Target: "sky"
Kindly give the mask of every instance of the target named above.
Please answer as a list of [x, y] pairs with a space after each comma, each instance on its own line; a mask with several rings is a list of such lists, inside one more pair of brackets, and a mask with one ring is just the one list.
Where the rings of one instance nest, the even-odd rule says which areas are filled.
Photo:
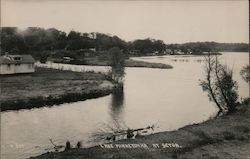
[[83, 0], [1, 0], [1, 26], [9, 26], [22, 28], [31, 27], [56, 28], [68, 33], [71, 30], [82, 32], [96, 32], [107, 33], [112, 35], [116, 35], [127, 41], [131, 41], [137, 39], [151, 38], [160, 39], [167, 43], [178, 43], [202, 41], [231, 42], [249, 42], [249, 27], [248, 0], [240, 0], [236, 1], [228, 0], [215, 1], [211, 0], [193, 1], [187, 1], [181, 0], [177, 1], [167, 0], [154, 1], [146, 0], [129, 1], [101, 0], [97, 1]]

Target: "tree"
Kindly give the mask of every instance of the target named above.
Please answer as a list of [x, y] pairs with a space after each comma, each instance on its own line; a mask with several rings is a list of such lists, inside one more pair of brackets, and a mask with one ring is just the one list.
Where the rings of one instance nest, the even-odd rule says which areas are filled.
[[237, 88], [238, 90], [237, 82], [233, 80], [233, 71], [226, 66], [219, 63], [217, 56], [215, 54], [214, 56], [208, 55], [205, 59], [205, 67], [206, 79], [201, 81], [200, 84], [202, 86], [203, 90], [208, 92], [209, 99], [213, 101], [217, 106], [219, 108], [219, 112], [217, 113], [221, 113], [225, 114], [226, 113], [235, 111], [237, 105], [238, 95]]
[[118, 86], [123, 86], [123, 82], [125, 74], [125, 69], [124, 65], [125, 59], [123, 55], [121, 50], [117, 47], [116, 47], [109, 49], [109, 52], [111, 56], [111, 76], [114, 81], [114, 82], [118, 84]]
[[162, 40], [153, 40], [153, 45], [154, 51], [158, 51], [160, 53], [164, 52], [166, 48], [166, 46]]
[[27, 47], [24, 43], [24, 41], [23, 37], [19, 32], [18, 28], [14, 27], [2, 27], [0, 32], [1, 40], [1, 50], [2, 52], [17, 53], [25, 51]]
[[249, 82], [250, 80], [250, 69], [249, 65], [244, 66], [241, 70], [240, 73], [243, 79], [247, 82]]
[[83, 44], [81, 38], [81, 33], [79, 32], [73, 31], [73, 30], [69, 32], [68, 36], [68, 40], [67, 47], [65, 47], [69, 50], [77, 50], [81, 49]]
[[148, 38], [146, 39], [140, 39], [133, 41], [132, 46], [134, 50], [138, 50], [141, 55], [154, 52], [154, 47], [153, 40]]

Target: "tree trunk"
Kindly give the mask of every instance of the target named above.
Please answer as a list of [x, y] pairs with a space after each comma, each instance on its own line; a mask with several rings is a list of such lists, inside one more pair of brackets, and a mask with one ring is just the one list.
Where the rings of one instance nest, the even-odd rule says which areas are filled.
[[211, 96], [213, 100], [216, 104], [219, 109], [219, 112], [223, 112], [223, 109], [217, 100], [213, 91], [211, 84], [211, 72], [212, 68], [211, 63], [211, 56], [209, 53], [208, 58], [208, 64], [207, 77], [208, 85]]

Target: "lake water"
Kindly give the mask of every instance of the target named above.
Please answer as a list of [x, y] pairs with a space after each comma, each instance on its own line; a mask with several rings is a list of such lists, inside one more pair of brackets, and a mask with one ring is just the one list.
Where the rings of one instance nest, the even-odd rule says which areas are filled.
[[[203, 122], [214, 116], [218, 110], [214, 104], [208, 100], [207, 94], [202, 89], [199, 85], [199, 79], [203, 79], [204, 75], [203, 68], [203, 57], [197, 56], [163, 56], [159, 57], [142, 57], [133, 59], [170, 64], [175, 68], [171, 69], [128, 68], [126, 68], [125, 86], [124, 92], [103, 97], [69, 104], [65, 104], [48, 108], [45, 107], [36, 109], [4, 112], [1, 113], [1, 159], [21, 159], [42, 154], [49, 151], [53, 151], [53, 146], [48, 139], [52, 139], [55, 144], [60, 145], [64, 145], [68, 139], [73, 146], [78, 141], [82, 141], [83, 147], [88, 147], [104, 142], [96, 137], [96, 134], [109, 131], [112, 129], [121, 129], [146, 127], [153, 124], [157, 125], [155, 132], [168, 131], [174, 130], [190, 124]], [[249, 97], [249, 88], [247, 83], [243, 81], [239, 73], [241, 68], [249, 62], [248, 53], [224, 53], [220, 58], [221, 62], [226, 64], [234, 70], [234, 79], [237, 80], [239, 87], [239, 93], [241, 97]]]

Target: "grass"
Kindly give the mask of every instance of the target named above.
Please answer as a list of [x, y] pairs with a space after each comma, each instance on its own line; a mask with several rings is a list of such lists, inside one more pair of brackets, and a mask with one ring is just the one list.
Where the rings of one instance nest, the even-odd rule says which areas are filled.
[[61, 104], [65, 102], [71, 102], [93, 98], [99, 97], [111, 93], [113, 85], [109, 82], [104, 74], [89, 72], [80, 73], [69, 71], [56, 70], [52, 69], [40, 68], [36, 68], [35, 73], [30, 74], [8, 75], [0, 76], [1, 90], [0, 100], [1, 102], [1, 111], [10, 110], [15, 110], [35, 107], [48, 106], [56, 104]]

